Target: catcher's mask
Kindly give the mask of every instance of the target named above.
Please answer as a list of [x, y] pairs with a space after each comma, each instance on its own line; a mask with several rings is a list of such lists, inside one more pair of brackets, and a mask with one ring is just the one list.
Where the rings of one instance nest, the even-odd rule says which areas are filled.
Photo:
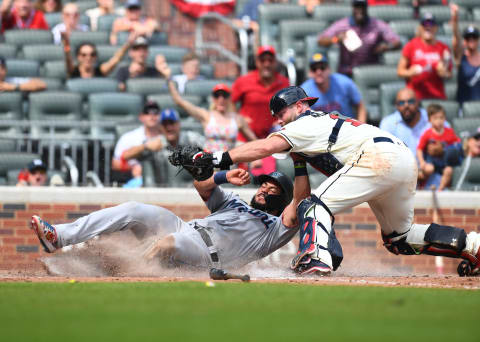
[[293, 184], [290, 178], [280, 172], [276, 171], [266, 175], [261, 175], [257, 177], [258, 182], [261, 184], [267, 181], [273, 181], [279, 184], [283, 192], [279, 195], [268, 195], [265, 197], [267, 212], [269, 212], [272, 210], [278, 210], [278, 215], [282, 213], [284, 209], [291, 201], [293, 197]]
[[296, 86], [291, 86], [278, 91], [270, 100], [269, 106], [272, 116], [274, 116], [279, 113], [283, 109], [301, 100], [307, 102], [311, 106], [319, 99], [316, 97], [308, 97], [304, 90], [300, 87]]

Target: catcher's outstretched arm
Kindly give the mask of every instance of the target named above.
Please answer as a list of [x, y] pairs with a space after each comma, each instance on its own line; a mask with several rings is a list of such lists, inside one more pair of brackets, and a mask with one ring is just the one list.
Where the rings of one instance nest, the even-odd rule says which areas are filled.
[[[215, 176], [218, 172], [209, 178], [203, 181], [194, 180], [194, 185], [202, 199], [206, 201], [209, 199], [213, 190], [218, 184], [215, 183]], [[250, 183], [250, 176], [248, 172], [242, 169], [234, 169], [226, 172], [226, 179], [228, 183], [239, 186], [245, 185]], [[224, 172], [223, 170], [219, 172]]]
[[228, 152], [234, 164], [241, 162], [248, 162], [263, 158], [272, 155], [272, 154], [290, 150], [291, 148], [290, 144], [282, 137], [277, 135], [273, 135], [265, 139], [256, 140], [239, 146], [235, 148]]

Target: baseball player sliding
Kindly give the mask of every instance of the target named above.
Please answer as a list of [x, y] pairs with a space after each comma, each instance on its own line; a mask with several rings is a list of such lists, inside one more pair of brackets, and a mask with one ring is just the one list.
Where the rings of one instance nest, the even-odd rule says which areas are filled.
[[295, 206], [287, 206], [292, 200], [293, 185], [291, 180], [279, 171], [258, 177], [261, 184], [249, 205], [232, 192], [225, 191], [217, 185], [228, 183], [239, 186], [250, 183], [250, 176], [246, 171], [239, 169], [221, 171], [212, 176], [203, 174], [203, 180], [194, 182], [195, 187], [211, 212], [207, 217], [186, 222], [165, 208], [133, 202], [129, 202], [113, 207], [94, 212], [71, 223], [52, 225], [37, 216], [31, 218], [31, 227], [36, 233], [46, 252], [51, 253], [62, 247], [86, 241], [98, 235], [130, 229], [137, 238], [156, 237], [144, 254], [147, 259], [158, 257], [176, 266], [215, 267], [239, 267], [264, 257], [285, 245], [297, 233]]
[[247, 143], [227, 152], [210, 155], [197, 156], [194, 162], [209, 159], [216, 166], [226, 170], [234, 163], [253, 161], [277, 153], [290, 153], [294, 161], [295, 174], [294, 201], [299, 202], [311, 193], [306, 166], [306, 162], [330, 177], [307, 197], [297, 207], [300, 230], [300, 247], [290, 267], [301, 274], [327, 274], [337, 269], [343, 258], [341, 248], [332, 228], [335, 214], [364, 202], [368, 203], [380, 224], [385, 247], [394, 254], [425, 254], [465, 259], [459, 264], [458, 271], [460, 276], [480, 275], [480, 235], [474, 231], [467, 235], [463, 229], [435, 224], [426, 225], [413, 223], [413, 207], [417, 176], [417, 165], [414, 157], [404, 143], [394, 136], [373, 126], [333, 113], [314, 112], [310, 108], [317, 98], [308, 97], [302, 88], [293, 86], [281, 90], [271, 98], [269, 110], [283, 128], [266, 138]]

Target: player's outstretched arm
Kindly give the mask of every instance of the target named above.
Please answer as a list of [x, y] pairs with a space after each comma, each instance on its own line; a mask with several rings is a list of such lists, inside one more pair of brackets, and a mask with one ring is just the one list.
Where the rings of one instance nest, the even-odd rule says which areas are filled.
[[216, 186], [221, 184], [228, 183], [238, 186], [242, 186], [250, 183], [250, 176], [248, 172], [242, 169], [235, 169], [228, 171], [221, 171], [217, 172], [209, 178], [203, 181], [194, 180], [194, 185], [202, 199], [206, 202], [210, 197], [211, 193]]

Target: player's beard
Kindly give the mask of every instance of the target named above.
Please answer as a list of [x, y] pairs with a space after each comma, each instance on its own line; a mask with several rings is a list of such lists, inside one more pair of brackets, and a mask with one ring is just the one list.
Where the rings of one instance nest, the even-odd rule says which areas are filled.
[[267, 207], [266, 203], [264, 204], [262, 204], [256, 201], [255, 198], [256, 195], [254, 195], [251, 200], [250, 205], [252, 207], [255, 209], [260, 210], [265, 212], [267, 211]]

